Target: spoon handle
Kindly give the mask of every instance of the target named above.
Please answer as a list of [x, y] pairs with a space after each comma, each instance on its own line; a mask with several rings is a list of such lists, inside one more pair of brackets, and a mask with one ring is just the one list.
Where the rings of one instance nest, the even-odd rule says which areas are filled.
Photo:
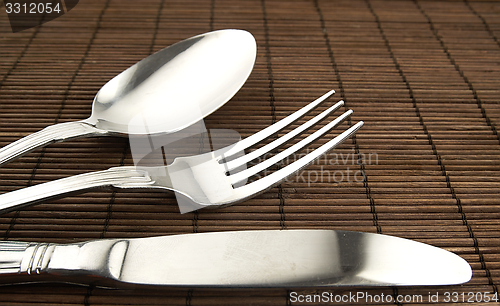
[[39, 131], [18, 140], [0, 149], [0, 166], [1, 166], [30, 152], [38, 148], [54, 143], [76, 138], [85, 137], [97, 136], [106, 134], [107, 132], [96, 128], [93, 126], [81, 121], [62, 123], [49, 126]]
[[44, 200], [58, 198], [70, 194], [83, 192], [87, 190], [99, 187], [103, 188], [108, 188], [113, 187], [122, 188], [144, 188], [155, 183], [146, 171], [137, 169], [133, 166], [125, 166], [123, 167], [115, 167], [102, 171], [92, 172], [68, 177], [20, 189], [0, 195], [0, 214], [5, 213], [38, 203]]

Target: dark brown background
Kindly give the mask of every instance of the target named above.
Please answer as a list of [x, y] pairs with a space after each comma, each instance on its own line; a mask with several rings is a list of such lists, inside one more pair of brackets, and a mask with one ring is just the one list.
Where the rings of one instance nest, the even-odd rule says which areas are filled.
[[[155, 51], [190, 36], [217, 29], [238, 28], [250, 31], [258, 42], [258, 54], [255, 68], [248, 81], [230, 102], [206, 119], [209, 127], [234, 129], [245, 137], [282, 118], [331, 89], [338, 92], [323, 108], [342, 98], [354, 112], [353, 119], [342, 127], [364, 119], [366, 124], [356, 137], [334, 151], [343, 157], [377, 155], [378, 159], [364, 165], [349, 162], [345, 165], [315, 164], [304, 175], [312, 175], [321, 169], [334, 171], [360, 171], [368, 178], [364, 183], [353, 181], [307, 183], [297, 180], [284, 184], [252, 200], [224, 209], [179, 214], [173, 194], [117, 191], [96, 191], [38, 205], [0, 216], [0, 236], [5, 240], [68, 242], [102, 238], [151, 236], [198, 232], [254, 229], [306, 228], [339, 229], [389, 234], [431, 244], [457, 253], [472, 265], [474, 276], [470, 282], [461, 286], [437, 287], [325, 288], [335, 294], [369, 290], [373, 294], [423, 294], [425, 299], [429, 292], [497, 292], [500, 279], [500, 135], [500, 3], [492, 1], [363, 1], [187, 0], [102, 1], [84, 0], [65, 15], [42, 26], [12, 34], [2, 3], [0, 18], [0, 147], [54, 123], [85, 119], [90, 115], [93, 96], [104, 83], [126, 68]], [[211, 290], [207, 289], [107, 290], [67, 285], [22, 285], [0, 288], [0, 305], [289, 305], [288, 290]], [[107, 137], [77, 140], [49, 146], [0, 168], [0, 193], [67, 176], [132, 163], [128, 139]], [[297, 290], [306, 295], [325, 290]]]

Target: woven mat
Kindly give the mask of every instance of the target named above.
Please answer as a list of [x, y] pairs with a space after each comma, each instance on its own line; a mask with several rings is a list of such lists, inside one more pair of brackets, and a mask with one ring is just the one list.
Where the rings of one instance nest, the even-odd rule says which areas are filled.
[[[90, 115], [93, 96], [112, 77], [149, 54], [190, 36], [222, 28], [238, 28], [250, 31], [258, 42], [258, 52], [255, 68], [247, 82], [231, 101], [206, 119], [207, 127], [233, 130], [245, 137], [275, 122], [333, 88], [337, 93], [323, 108], [342, 98], [355, 114], [340, 130], [362, 119], [366, 124], [355, 136], [299, 176], [254, 199], [227, 208], [180, 214], [174, 194], [99, 190], [49, 201], [0, 216], [0, 234], [3, 240], [69, 242], [103, 238], [159, 236], [184, 233], [260, 229], [338, 229], [388, 234], [430, 244], [456, 253], [468, 261], [473, 269], [473, 279], [462, 286], [300, 289], [278, 290], [148, 289], [110, 290], [69, 285], [24, 285], [0, 287], [0, 305], [296, 305], [292, 292], [304, 295], [328, 292], [338, 295], [367, 291], [376, 295], [423, 295], [422, 304], [444, 305], [446, 292], [464, 293], [466, 303], [472, 293], [498, 292], [500, 280], [500, 59], [500, 3], [491, 1], [312, 1], [306, 0], [284, 1], [263, 0], [115, 1], [82, 0], [71, 12], [39, 27], [12, 34], [2, 3], [0, 15], [0, 147], [52, 124], [85, 119]], [[133, 163], [128, 139], [107, 137], [80, 139], [52, 145], [29, 154], [0, 168], [0, 193], [6, 192], [68, 176]], [[429, 294], [440, 293], [440, 303], [429, 302]], [[318, 301], [307, 305], [329, 305]], [[351, 301], [342, 304], [371, 304]]]

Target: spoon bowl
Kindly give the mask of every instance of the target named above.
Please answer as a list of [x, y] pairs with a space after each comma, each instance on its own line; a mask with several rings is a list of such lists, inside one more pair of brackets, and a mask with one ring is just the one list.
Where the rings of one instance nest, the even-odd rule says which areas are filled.
[[82, 137], [107, 136], [152, 135], [175, 133], [201, 120], [218, 109], [233, 97], [246, 81], [252, 70], [256, 56], [256, 43], [254, 38], [249, 32], [241, 30], [220, 30], [192, 37], [172, 45], [153, 54], [133, 65], [106, 83], [99, 91], [94, 98], [91, 116], [86, 120], [56, 124], [21, 139], [5, 147], [0, 150], [0, 166], [36, 149], [54, 143]]

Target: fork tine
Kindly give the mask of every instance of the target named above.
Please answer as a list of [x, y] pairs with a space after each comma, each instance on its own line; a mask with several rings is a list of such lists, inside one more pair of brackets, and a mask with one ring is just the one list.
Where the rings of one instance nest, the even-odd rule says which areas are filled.
[[263, 191], [279, 184], [288, 178], [294, 176], [302, 169], [306, 167], [327, 152], [339, 145], [359, 130], [365, 122], [361, 121], [336, 137], [305, 156], [281, 169], [254, 182], [240, 187], [242, 189], [246, 188], [250, 189], [253, 194], [259, 193]]
[[230, 180], [233, 185], [246, 179], [264, 170], [269, 168], [292, 154], [303, 148], [319, 138], [334, 128], [345, 120], [352, 112], [352, 110], [349, 110], [317, 131], [290, 147], [276, 155], [252, 167], [237, 173], [230, 176]]
[[310, 103], [301, 109], [295, 112], [270, 126], [240, 141], [224, 154], [224, 158], [228, 158], [235, 154], [236, 154], [258, 143], [285, 128], [294, 122], [302, 117], [315, 108], [321, 103], [336, 92], [332, 90], [325, 94], [314, 101]]
[[236, 159], [229, 161], [225, 163], [226, 170], [229, 171], [233, 170], [265, 154], [282, 145], [291, 139], [292, 139], [320, 121], [339, 108], [344, 105], [344, 101], [340, 101], [334, 105], [298, 127], [277, 139], [258, 149], [242, 156]]

